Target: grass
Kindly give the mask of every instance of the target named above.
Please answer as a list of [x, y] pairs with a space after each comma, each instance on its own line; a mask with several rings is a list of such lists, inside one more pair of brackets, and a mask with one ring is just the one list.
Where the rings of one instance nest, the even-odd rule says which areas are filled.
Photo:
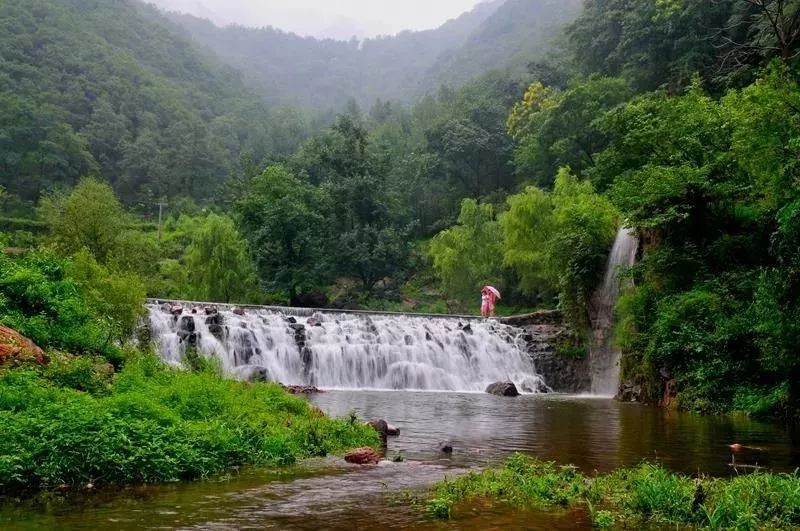
[[205, 477], [245, 464], [276, 466], [293, 463], [298, 459], [341, 452], [356, 446], [377, 446], [377, 433], [355, 421], [328, 419], [312, 409], [305, 401], [287, 394], [276, 385], [243, 383], [226, 380], [213, 371], [194, 373], [167, 368], [152, 355], [139, 355], [129, 360], [121, 373], [94, 394], [70, 388], [93, 377], [82, 364], [72, 372], [62, 369], [0, 371], [0, 495], [18, 496], [66, 486], [167, 482]]
[[427, 512], [439, 518], [453, 517], [458, 505], [467, 500], [485, 497], [496, 498], [511, 504], [541, 509], [565, 508], [582, 504], [589, 508], [595, 528], [636, 528], [649, 524], [685, 525], [705, 529], [797, 529], [800, 524], [800, 477], [796, 474], [772, 474], [760, 473], [729, 478], [692, 478], [671, 472], [658, 465], [646, 464], [605, 475], [589, 477], [582, 474], [573, 467], [540, 461], [517, 454], [509, 458], [501, 468], [474, 473], [441, 482], [434, 487], [426, 503]]

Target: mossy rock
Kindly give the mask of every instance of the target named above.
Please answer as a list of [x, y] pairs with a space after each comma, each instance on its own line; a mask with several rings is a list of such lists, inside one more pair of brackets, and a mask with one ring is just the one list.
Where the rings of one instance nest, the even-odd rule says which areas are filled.
[[43, 366], [49, 364], [49, 359], [42, 349], [35, 344], [29, 339], [9, 328], [0, 326], [0, 368], [15, 367], [32, 364]]

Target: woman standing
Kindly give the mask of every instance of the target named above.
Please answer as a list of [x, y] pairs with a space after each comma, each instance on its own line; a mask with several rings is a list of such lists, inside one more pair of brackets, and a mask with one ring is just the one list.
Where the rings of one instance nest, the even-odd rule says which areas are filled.
[[481, 293], [481, 314], [483, 318], [494, 317], [495, 304], [496, 300], [500, 298], [500, 294], [498, 290], [491, 286], [483, 286]]

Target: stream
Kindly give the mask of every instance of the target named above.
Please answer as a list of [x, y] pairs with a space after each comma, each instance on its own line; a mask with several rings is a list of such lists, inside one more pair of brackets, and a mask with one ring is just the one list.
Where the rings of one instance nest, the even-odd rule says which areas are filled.
[[[758, 448], [737, 457], [737, 463], [763, 466], [774, 471], [792, 471], [800, 465], [800, 434], [784, 426], [737, 417], [700, 416], [588, 397], [543, 394], [506, 398], [477, 393], [381, 391], [330, 391], [309, 399], [329, 415], [344, 416], [354, 410], [361, 419], [384, 418], [401, 428], [401, 436], [389, 440], [388, 457], [401, 453], [405, 461], [369, 467], [353, 466], [336, 457], [309, 461], [277, 471], [252, 469], [200, 482], [126, 488], [31, 505], [6, 505], [0, 509], [0, 529], [122, 530], [145, 529], [270, 529], [293, 530], [451, 529], [466, 530], [503, 529], [591, 529], [585, 508], [556, 512], [524, 511], [482, 501], [461, 510], [459, 518], [450, 522], [436, 522], [408, 503], [407, 492], [420, 494], [435, 481], [473, 469], [499, 463], [511, 453], [516, 451], [565, 464], [575, 464], [587, 473], [635, 465], [643, 460], [657, 461], [674, 470], [690, 474], [732, 475], [730, 444], [737, 443]], [[449, 457], [437, 453], [439, 442], [451, 441], [455, 452]]]

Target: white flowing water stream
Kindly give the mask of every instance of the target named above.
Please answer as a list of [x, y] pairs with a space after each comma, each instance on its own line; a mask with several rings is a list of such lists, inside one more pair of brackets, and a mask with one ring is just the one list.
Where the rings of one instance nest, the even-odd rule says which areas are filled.
[[590, 362], [592, 379], [591, 394], [603, 396], [613, 396], [617, 394], [620, 384], [620, 351], [613, 343], [611, 336], [614, 320], [614, 311], [619, 295], [622, 282], [620, 275], [624, 268], [632, 266], [635, 262], [638, 248], [638, 239], [633, 231], [624, 227], [619, 229], [608, 259], [603, 283], [593, 296], [590, 307], [590, 313], [592, 325], [592, 334], [590, 352]]
[[181, 315], [174, 315], [168, 305], [149, 304], [148, 308], [151, 335], [163, 359], [173, 364], [184, 364], [189, 347], [195, 348], [198, 355], [219, 359], [226, 374], [245, 379], [256, 377], [291, 385], [311, 385], [328, 389], [362, 389], [452, 391], [484, 391], [489, 384], [499, 381], [513, 381], [521, 392], [535, 393], [546, 390], [546, 385], [535, 369], [533, 361], [526, 351], [521, 331], [494, 321], [400, 315], [377, 315], [330, 313], [267, 309], [247, 309], [244, 313], [221, 307], [209, 312], [202, 306], [185, 303]]

